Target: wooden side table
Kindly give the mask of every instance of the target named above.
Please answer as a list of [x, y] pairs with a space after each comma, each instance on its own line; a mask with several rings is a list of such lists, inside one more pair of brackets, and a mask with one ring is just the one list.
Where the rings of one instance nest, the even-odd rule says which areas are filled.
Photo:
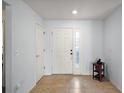
[[93, 63], [93, 79], [99, 79], [97, 80], [102, 81], [105, 76], [104, 73], [105, 75], [104, 66], [104, 62], [99, 62], [101, 63]]

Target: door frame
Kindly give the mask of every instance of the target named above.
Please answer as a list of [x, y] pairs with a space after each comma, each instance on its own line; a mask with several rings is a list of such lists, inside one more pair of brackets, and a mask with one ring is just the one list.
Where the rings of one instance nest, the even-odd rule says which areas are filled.
[[5, 7], [5, 31], [4, 29], [5, 33], [4, 31], [5, 47], [4, 46], [5, 50], [5, 58], [4, 56], [5, 60], [5, 92], [8, 93], [12, 93], [12, 80], [13, 82], [12, 75], [12, 64], [14, 56], [13, 57], [14, 53], [13, 51], [12, 51], [14, 47], [13, 46], [13, 40], [14, 42], [12, 27], [12, 7], [11, 2], [8, 2], [8, 0], [4, 0], [6, 1], [2, 1], [2, 3]]
[[[81, 30], [79, 29], [81, 28], [75, 27], [76, 28], [72, 27], [54, 27], [49, 29], [50, 35], [49, 34], [50, 48], [50, 60], [52, 61], [51, 64], [51, 74], [53, 74], [53, 69], [54, 65], [53, 67], [54, 64], [52, 55], [53, 51], [53, 47], [52, 43], [53, 39], [52, 41], [53, 33], [54, 29], [72, 29], [72, 47], [73, 51], [72, 62], [72, 73], [70, 74], [74, 75], [78, 75], [74, 73], [74, 65], [75, 61], [74, 52], [75, 48], [74, 44], [75, 40], [74, 35], [76, 31], [75, 29]], [[81, 70], [79, 67], [80, 71], [81, 72]], [[79, 74], [81, 75], [81, 73]], [[79, 47], [80, 49], [80, 46]], [[80, 55], [79, 54], [79, 56], [80, 56]]]

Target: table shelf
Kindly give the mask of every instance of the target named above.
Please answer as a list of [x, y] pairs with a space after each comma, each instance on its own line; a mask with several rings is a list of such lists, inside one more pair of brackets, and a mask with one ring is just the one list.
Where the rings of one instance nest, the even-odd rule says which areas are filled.
[[93, 79], [99, 79], [97, 80], [102, 81], [105, 76], [104, 73], [104, 62], [99, 62], [101, 63], [93, 63]]

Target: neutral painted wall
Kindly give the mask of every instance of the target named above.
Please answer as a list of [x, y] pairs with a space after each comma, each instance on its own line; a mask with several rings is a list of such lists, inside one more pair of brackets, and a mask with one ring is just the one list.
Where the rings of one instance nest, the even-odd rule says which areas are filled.
[[37, 23], [40, 24], [42, 24], [42, 19], [26, 4], [21, 0], [12, 0], [11, 4], [12, 10], [12, 45], [12, 63], [11, 71], [12, 69], [11, 75], [12, 73], [12, 83], [11, 81], [12, 92], [7, 92], [10, 93], [28, 93], [31, 89], [36, 83], [36, 65], [35, 48], [35, 28]]
[[[80, 48], [80, 61], [82, 66], [81, 69], [81, 74], [86, 75], [87, 75], [91, 74], [92, 68], [92, 64], [96, 59], [97, 58], [102, 58], [103, 60], [103, 25], [102, 21], [98, 20], [76, 20], [78, 21], [73, 20], [69, 21], [71, 20], [46, 20], [45, 22], [45, 26], [47, 33], [48, 37], [50, 34], [49, 32], [55, 27], [67, 27], [76, 28], [80, 28], [80, 43], [81, 41]], [[51, 65], [52, 61], [51, 60], [47, 60], [47, 63], [45, 64], [46, 68], [45, 72], [47, 73], [45, 74], [51, 74]], [[48, 46], [50, 46], [49, 43], [50, 42], [48, 38]], [[50, 51], [49, 49], [48, 55], [49, 57]], [[50, 47], [47, 48], [50, 49]]]
[[121, 90], [122, 88], [122, 19], [121, 6], [114, 10], [113, 13], [107, 17], [104, 21], [104, 49], [103, 49], [104, 51], [105, 61], [107, 65], [107, 76], [115, 86]]
[[[69, 21], [69, 20], [64, 21], [60, 20], [46, 20], [45, 23], [46, 31], [47, 31], [46, 35], [47, 35], [46, 58], [47, 59], [45, 65], [46, 68], [45, 71], [46, 74], [51, 74], [51, 61], [52, 60], [48, 59], [50, 52], [49, 42], [49, 38], [48, 38], [50, 34], [49, 31], [54, 27], [65, 27], [80, 28], [81, 45], [80, 46], [80, 61], [82, 65], [82, 67], [81, 71], [83, 75], [87, 75], [91, 74], [92, 68], [92, 64], [91, 63], [95, 61], [96, 58], [103, 58], [103, 50], [105, 50], [105, 56], [107, 64], [109, 69], [108, 70], [110, 80], [119, 88], [121, 88], [121, 28], [121, 20], [120, 18], [121, 14], [121, 10], [119, 7], [114, 13], [105, 20], [105, 26], [104, 24], [105, 29], [103, 29], [103, 22], [99, 20], [80, 20], [75, 21], [73, 20]], [[12, 52], [12, 64], [7, 64], [13, 66], [8, 70], [12, 71], [10, 79], [8, 79], [11, 83], [9, 83], [13, 85], [12, 86], [8, 85], [10, 86], [12, 91], [6, 92], [9, 93], [28, 93], [29, 90], [35, 85], [36, 81], [36, 67], [35, 61], [36, 63], [35, 52], [35, 24], [37, 23], [42, 24], [42, 19], [26, 4], [23, 1], [19, 0], [14, 0], [11, 2], [12, 18], [12, 33], [8, 33], [12, 35], [9, 38], [10, 42], [9, 43], [11, 47], [7, 50]], [[103, 49], [103, 30], [105, 30], [104, 33], [104, 42], [105, 46]], [[19, 88], [16, 92], [15, 89], [18, 84]], [[120, 67], [117, 70], [112, 68], [115, 68], [116, 66]], [[10, 1], [12, 0], [8, 0], [6, 1]], [[12, 50], [10, 49], [12, 46]], [[11, 81], [11, 77], [12, 78], [12, 82]], [[118, 42], [113, 42], [116, 41]], [[10, 74], [9, 72], [8, 75]]]

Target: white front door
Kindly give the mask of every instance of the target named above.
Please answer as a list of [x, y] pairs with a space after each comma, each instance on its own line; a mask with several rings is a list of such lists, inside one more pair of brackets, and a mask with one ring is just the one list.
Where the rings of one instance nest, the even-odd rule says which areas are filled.
[[72, 70], [73, 71], [72, 69], [73, 67], [72, 64], [73, 66], [72, 60], [73, 62], [73, 56], [71, 55], [73, 55], [72, 51], [73, 53], [72, 41], [73, 43], [72, 36], [73, 32], [72, 29], [64, 28], [60, 28], [58, 29], [54, 29], [52, 33], [52, 41], [53, 45], [52, 43], [53, 48], [52, 51], [53, 49], [52, 56], [53, 60], [52, 73], [55, 74], [72, 74]]
[[43, 75], [43, 71], [44, 73], [43, 68], [43, 66], [44, 62], [43, 64], [44, 58], [43, 60], [44, 56], [43, 50], [44, 48], [44, 41], [43, 32], [43, 28], [39, 25], [37, 23], [36, 28], [36, 71], [37, 69], [36, 73], [36, 77], [37, 81], [40, 80], [40, 79]]

